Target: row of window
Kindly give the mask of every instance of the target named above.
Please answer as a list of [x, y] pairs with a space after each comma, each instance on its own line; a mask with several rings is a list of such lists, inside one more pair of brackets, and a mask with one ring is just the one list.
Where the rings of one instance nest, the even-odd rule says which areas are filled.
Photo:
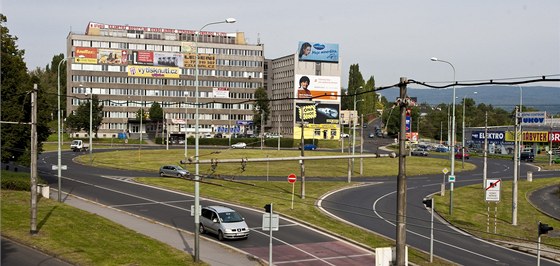
[[[145, 32], [141, 30], [126, 30], [105, 29], [101, 29], [99, 33], [103, 36], [122, 37], [140, 39], [149, 39], [168, 40], [177, 41], [175, 40], [188, 41], [194, 41], [195, 39], [194, 34], [174, 33], [161, 33]], [[199, 41], [202, 42], [218, 43], [229, 44], [235, 44], [235, 37], [231, 36], [223, 36], [203, 35], [199, 35]]]
[[[96, 41], [73, 39], [72, 42], [72, 46], [79, 47], [105, 48], [122, 49], [139, 50], [165, 52], [183, 52], [180, 45], [141, 44], [131, 43], [127, 43], [112, 41]], [[222, 48], [207, 48], [199, 47], [199, 53], [222, 55], [251, 56], [263, 57], [263, 50], [244, 49]]]
[[[208, 103], [199, 105], [199, 110], [209, 109], [218, 110], [237, 110], [253, 110], [254, 107], [253, 104], [245, 103], [236, 104], [234, 103], [231, 104], [227, 103]], [[143, 101], [121, 100], [99, 100], [105, 106], [110, 106], [123, 107], [123, 109], [128, 107], [149, 108], [153, 105], [154, 101]], [[170, 102], [164, 101], [162, 102], [157, 102], [164, 110], [170, 108], [177, 108], [186, 109], [184, 108], [194, 109], [196, 104], [192, 103], [185, 104], [185, 102]], [[87, 104], [89, 99], [79, 99], [73, 98], [71, 101], [73, 106], [78, 106], [82, 104]]]
[[[159, 79], [155, 78], [122, 77], [93, 76], [72, 75], [72, 81], [78, 83], [101, 83], [124, 84], [153, 85], [163, 85]], [[206, 80], [199, 80], [199, 87], [224, 88], [256, 89], [261, 86], [262, 82], [238, 82], [234, 81]], [[195, 80], [190, 80], [168, 79], [166, 85], [175, 86], [186, 86], [195, 87]]]

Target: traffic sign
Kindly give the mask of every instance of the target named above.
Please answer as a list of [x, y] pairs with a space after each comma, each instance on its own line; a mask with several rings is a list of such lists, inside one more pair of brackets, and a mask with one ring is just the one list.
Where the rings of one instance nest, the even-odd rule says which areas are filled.
[[500, 197], [501, 181], [500, 179], [488, 179], [486, 180], [485, 193], [485, 200], [488, 201], [492, 201], [496, 202], [500, 201]]
[[448, 173], [448, 169], [446, 168], [445, 168], [442, 170], [443, 174], [447, 174]]
[[291, 183], [295, 183], [297, 179], [296, 175], [292, 173], [292, 175], [291, 173], [288, 177], [288, 182]]
[[270, 231], [268, 230], [277, 231], [279, 230], [279, 215], [277, 214], [264, 213], [263, 215], [262, 222], [262, 230], [265, 231]]
[[456, 179], [454, 175], [449, 175], [448, 180], [449, 183], [454, 183]]

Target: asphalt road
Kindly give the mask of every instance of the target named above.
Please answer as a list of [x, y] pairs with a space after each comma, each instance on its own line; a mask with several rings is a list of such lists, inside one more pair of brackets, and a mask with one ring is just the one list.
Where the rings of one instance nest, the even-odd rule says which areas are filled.
[[[332, 214], [355, 225], [378, 233], [392, 239], [396, 239], [396, 190], [397, 186], [396, 177], [375, 179], [377, 183], [365, 186], [348, 189], [331, 194], [323, 200], [322, 207]], [[462, 265], [536, 265], [536, 257], [531, 255], [507, 249], [473, 237], [449, 226], [445, 223], [438, 219], [434, 219], [434, 254], [441, 257]], [[430, 194], [439, 193], [443, 175], [431, 175], [425, 176], [407, 177], [407, 194], [406, 221], [407, 227], [406, 244], [430, 252], [430, 212], [424, 206], [422, 200]], [[488, 173], [489, 178], [499, 177], [505, 180], [511, 179], [512, 174], [511, 163], [503, 160], [489, 160]], [[482, 174], [479, 170], [457, 175], [456, 186], [468, 185], [482, 182]], [[560, 263], [541, 259], [541, 265], [560, 265]], [[549, 173], [538, 173], [534, 172], [533, 178], [553, 176]], [[483, 160], [479, 158], [474, 158], [469, 161], [481, 166]], [[522, 171], [534, 170], [530, 165], [522, 165]], [[437, 201], [435, 206], [437, 210]]]
[[[71, 160], [75, 153], [63, 152], [63, 165], [68, 165], [68, 170], [63, 172], [62, 191], [75, 195], [166, 224], [189, 231], [194, 231], [194, 218], [190, 216], [190, 206], [194, 204], [192, 196], [171, 191], [154, 188], [129, 181], [131, 177], [152, 176], [159, 178], [156, 173], [148, 173], [95, 168], [76, 164]], [[280, 230], [273, 233], [273, 263], [289, 265], [314, 264], [343, 265], [374, 265], [374, 259], [373, 252], [323, 233], [312, 228], [283, 218], [280, 221]], [[268, 262], [269, 237], [268, 233], [261, 230], [263, 210], [255, 210], [219, 202], [212, 201], [202, 198], [201, 205], [224, 205], [237, 210], [244, 216], [251, 230], [249, 238], [245, 240], [225, 241], [224, 243]], [[42, 155], [39, 165], [39, 171], [53, 174], [46, 178], [52, 187], [57, 187], [56, 172], [51, 170], [51, 165], [56, 163], [57, 153], [47, 153]], [[217, 238], [210, 235], [204, 235], [204, 237]]]

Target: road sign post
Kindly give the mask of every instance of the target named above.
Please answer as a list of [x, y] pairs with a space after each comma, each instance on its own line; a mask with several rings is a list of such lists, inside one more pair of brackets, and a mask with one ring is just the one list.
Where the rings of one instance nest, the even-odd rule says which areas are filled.
[[448, 170], [449, 169], [446, 168], [442, 169], [443, 177], [443, 178], [440, 191], [440, 196], [445, 196], [445, 179], [448, 172]]
[[297, 179], [297, 176], [293, 173], [288, 176], [288, 182], [292, 184], [292, 195], [291, 208], [293, 211], [294, 199], [295, 187], [295, 183]]
[[451, 175], [451, 173], [448, 178], [448, 182], [450, 183], [450, 190], [449, 207], [449, 215], [452, 215], [453, 213], [453, 196], [454, 184], [456, 179], [455, 175]]
[[487, 232], [489, 232], [489, 228], [490, 218], [489, 216], [490, 206], [489, 207], [490, 202], [495, 202], [494, 215], [494, 233], [497, 233], [497, 205], [500, 200], [501, 180], [502, 179], [486, 179], [485, 190], [485, 199], [487, 203]]

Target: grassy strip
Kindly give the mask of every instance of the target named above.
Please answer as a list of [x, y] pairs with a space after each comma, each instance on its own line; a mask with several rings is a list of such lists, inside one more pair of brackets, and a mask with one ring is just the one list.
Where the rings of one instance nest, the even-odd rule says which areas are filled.
[[30, 208], [29, 204], [30, 192], [1, 190], [2, 235], [51, 254], [57, 254], [60, 258], [78, 265], [205, 265], [203, 264], [194, 264], [192, 256], [169, 246], [119, 225], [99, 216], [44, 198], [39, 198], [37, 214], [37, 226], [39, 233], [33, 236], [29, 234], [30, 226], [29, 220]]
[[[241, 170], [241, 158], [266, 158], [295, 157], [300, 156], [300, 151], [290, 150], [227, 149], [204, 149], [199, 151], [200, 160], [240, 158], [240, 163], [219, 163], [214, 174], [218, 176], [287, 176], [291, 173], [300, 171], [299, 161], [285, 161], [270, 163], [247, 163], [245, 171]], [[184, 150], [178, 149], [169, 150], [122, 150], [111, 152], [98, 153], [94, 154], [94, 166], [122, 169], [133, 169], [157, 173], [161, 165], [170, 164], [178, 164], [184, 157]], [[348, 159], [337, 159], [335, 160], [305, 160], [306, 177], [345, 177], [348, 173]], [[449, 167], [449, 160], [426, 157], [407, 157], [407, 169], [408, 175], [416, 175], [440, 173], [443, 168]], [[364, 172], [363, 176], [398, 176], [398, 158], [365, 158], [363, 162]], [[306, 156], [328, 156], [339, 155], [342, 153], [314, 151], [306, 151]], [[210, 164], [200, 165], [200, 173], [207, 174], [212, 172]], [[360, 160], [355, 158], [354, 177], [359, 179]], [[81, 156], [76, 159], [79, 163], [89, 164], [89, 156]], [[473, 164], [466, 163], [464, 171], [476, 169]], [[456, 161], [456, 171], [461, 171], [460, 161]], [[195, 155], [193, 151], [189, 150], [189, 156]], [[186, 167], [193, 172], [193, 165]]]
[[[484, 198], [486, 194], [480, 184], [458, 188], [454, 190], [453, 201], [453, 215], [449, 215], [449, 193], [446, 193], [445, 197], [435, 196], [436, 202], [436, 211], [446, 219], [456, 226], [473, 234], [482, 238], [514, 242], [519, 242], [534, 243], [537, 239], [537, 224], [539, 220], [555, 228], [560, 228], [560, 222], [543, 214], [532, 206], [527, 199], [530, 193], [540, 188], [556, 184], [560, 185], [560, 178], [548, 178], [546, 179], [537, 179], [530, 182], [524, 180], [518, 182], [518, 199], [517, 226], [511, 225], [512, 219], [512, 181], [501, 181], [501, 200], [497, 205], [498, 209], [497, 216], [497, 234], [493, 234], [494, 212], [495, 203], [490, 203], [490, 233], [486, 233], [487, 221], [487, 204]], [[542, 243], [560, 250], [560, 238], [554, 238], [543, 236]]]
[[[326, 215], [316, 207], [317, 201], [322, 194], [348, 186], [347, 182], [306, 182], [306, 199], [300, 199], [300, 183], [295, 184], [294, 208], [291, 210], [292, 185], [287, 182], [271, 182], [261, 181], [233, 182], [206, 178], [205, 181], [220, 185], [218, 186], [205, 183], [201, 183], [200, 187], [201, 195], [206, 198], [211, 198], [260, 209], [266, 204], [272, 202], [274, 203], [274, 211], [307, 223], [363, 244], [371, 248], [393, 246], [395, 245], [393, 241], [345, 223]], [[194, 194], [194, 182], [173, 178], [136, 178], [138, 182], [179, 191], [190, 194]], [[449, 265], [444, 261], [435, 259], [433, 264], [429, 264], [429, 255], [414, 249], [410, 249], [409, 259], [418, 265]], [[250, 227], [259, 227], [259, 225], [249, 224]]]

